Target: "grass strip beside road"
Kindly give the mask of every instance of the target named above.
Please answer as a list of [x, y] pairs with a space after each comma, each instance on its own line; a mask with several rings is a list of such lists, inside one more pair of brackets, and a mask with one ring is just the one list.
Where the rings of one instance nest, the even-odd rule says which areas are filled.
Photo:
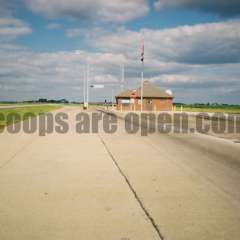
[[[240, 114], [240, 108], [198, 108], [184, 107], [183, 105], [183, 111], [186, 112], [196, 112], [217, 113], [223, 113], [236, 114]], [[181, 111], [181, 107], [178, 106], [176, 107], [175, 108], [176, 111]]]
[[19, 103], [15, 104], [17, 103], [13, 104], [15, 103], [0, 103], [0, 106], [8, 106], [17, 105], [21, 105]]
[[[22, 121], [35, 116], [56, 110], [62, 108], [62, 105], [52, 105], [48, 104], [50, 105], [46, 105], [28, 106], [19, 108], [5, 109], [0, 109], [0, 128], [4, 128], [4, 127], [17, 122]], [[20, 119], [12, 117], [10, 119], [10, 114], [15, 114], [19, 116], [21, 118]]]

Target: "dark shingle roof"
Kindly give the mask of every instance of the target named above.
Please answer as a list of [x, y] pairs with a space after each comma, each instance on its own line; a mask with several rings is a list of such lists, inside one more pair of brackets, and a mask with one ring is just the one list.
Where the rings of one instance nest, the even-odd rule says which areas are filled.
[[[157, 87], [146, 81], [145, 83], [144, 81], [143, 93], [143, 97], [146, 98], [164, 98], [171, 99], [174, 97], [167, 93], [163, 90], [158, 87]], [[140, 88], [130, 90], [126, 90], [117, 95], [116, 98], [130, 98], [133, 93], [135, 95], [135, 97], [140, 98], [141, 96], [141, 87], [138, 87]]]

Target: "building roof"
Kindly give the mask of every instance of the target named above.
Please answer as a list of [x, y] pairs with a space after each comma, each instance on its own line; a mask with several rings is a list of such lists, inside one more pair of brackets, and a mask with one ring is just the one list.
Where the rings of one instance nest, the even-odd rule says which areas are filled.
[[[173, 99], [173, 96], [167, 93], [163, 90], [151, 84], [150, 82], [146, 81], [144, 82], [143, 93], [143, 97], [146, 98], [162, 98]], [[137, 88], [138, 89], [125, 90], [116, 96], [116, 98], [133, 98], [131, 97], [140, 98], [141, 96], [141, 87]]]

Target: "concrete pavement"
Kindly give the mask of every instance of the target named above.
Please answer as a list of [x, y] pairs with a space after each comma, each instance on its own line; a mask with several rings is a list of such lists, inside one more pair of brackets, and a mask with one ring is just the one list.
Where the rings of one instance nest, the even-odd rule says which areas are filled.
[[[107, 239], [158, 239], [156, 232], [140, 207], [136, 202], [134, 197], [103, 146], [98, 135], [78, 135], [73, 132], [60, 136], [55, 134], [44, 137], [20, 135], [16, 136], [0, 135], [1, 152], [6, 152], [1, 159], [0, 176], [0, 239], [18, 240], [23, 239]], [[73, 124], [74, 112], [68, 112], [72, 119], [69, 123]]]
[[72, 127], [68, 134], [60, 135], [55, 133], [41, 138], [37, 134], [29, 135], [22, 133], [15, 135], [10, 135], [5, 132], [0, 135], [0, 239], [8, 240], [17, 239], [82, 239], [91, 240], [99, 239], [128, 240], [138, 239], [215, 240], [238, 240], [240, 236], [240, 190], [239, 186], [240, 178], [240, 149], [239, 145], [224, 140], [202, 135], [164, 135], [156, 134], [141, 138], [140, 134], [128, 135], [124, 132], [123, 122], [119, 121], [118, 132], [112, 135], [106, 134], [102, 131], [98, 134], [77, 134], [74, 130], [76, 107], [63, 110], [71, 116], [69, 122]]
[[152, 217], [156, 222], [165, 240], [166, 239], [188, 240], [195, 239], [207, 240], [220, 239], [239, 239], [240, 233], [240, 192], [239, 188], [240, 174], [240, 150], [239, 145], [226, 140], [204, 135], [164, 135], [156, 134], [146, 137], [142, 137], [134, 135], [127, 135], [123, 132], [118, 131], [117, 136], [105, 135], [104, 139], [109, 148], [117, 160], [119, 165], [130, 181]]

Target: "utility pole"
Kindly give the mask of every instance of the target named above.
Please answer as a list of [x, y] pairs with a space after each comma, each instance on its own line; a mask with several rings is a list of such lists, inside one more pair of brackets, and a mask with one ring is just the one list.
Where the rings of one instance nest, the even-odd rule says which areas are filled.
[[123, 62], [122, 69], [122, 73], [121, 86], [121, 93], [124, 89], [125, 75], [125, 66]]

